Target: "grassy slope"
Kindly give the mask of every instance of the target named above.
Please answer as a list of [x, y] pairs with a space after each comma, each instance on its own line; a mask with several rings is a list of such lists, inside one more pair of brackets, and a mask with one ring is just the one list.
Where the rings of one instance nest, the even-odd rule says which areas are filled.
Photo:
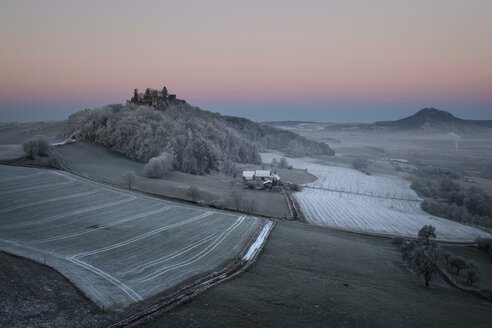
[[492, 289], [492, 258], [485, 252], [476, 248], [468, 247], [448, 247], [446, 248], [456, 256], [461, 256], [466, 260], [470, 260], [474, 261], [477, 265], [480, 271], [480, 277], [479, 288], [485, 288]]
[[[180, 172], [172, 172], [163, 178], [159, 179], [148, 179], [141, 175], [144, 163], [134, 161], [94, 143], [79, 142], [62, 147], [58, 149], [68, 167], [74, 171], [81, 174], [124, 186], [125, 184], [123, 177], [125, 172], [129, 170], [134, 171], [138, 177], [133, 189], [189, 200], [188, 188], [193, 185], [198, 187], [201, 199], [207, 201], [218, 199], [226, 199], [230, 197], [233, 185], [232, 179], [221, 174], [216, 173], [202, 176], [191, 175]], [[244, 199], [256, 198], [256, 211], [253, 213], [276, 217], [283, 217], [286, 212], [289, 217], [289, 211], [287, 203], [283, 197], [276, 193], [244, 190]]]
[[180, 327], [184, 326], [217, 327], [247, 327], [251, 326], [280, 327], [414, 327], [420, 326], [433, 327], [489, 327], [492, 319], [492, 304], [459, 292], [438, 281], [429, 290], [422, 287], [421, 282], [402, 267], [399, 253], [389, 240], [338, 232], [290, 223], [281, 223], [275, 228], [267, 245], [257, 264], [240, 278], [214, 288], [199, 296], [195, 301], [165, 314], [146, 325], [146, 327]]
[[0, 287], [0, 326], [5, 327], [94, 327], [101, 323], [110, 320], [110, 315], [102, 313], [92, 302], [82, 296], [78, 290], [59, 273], [49, 267], [24, 259], [0, 252], [0, 278], [1, 282]]

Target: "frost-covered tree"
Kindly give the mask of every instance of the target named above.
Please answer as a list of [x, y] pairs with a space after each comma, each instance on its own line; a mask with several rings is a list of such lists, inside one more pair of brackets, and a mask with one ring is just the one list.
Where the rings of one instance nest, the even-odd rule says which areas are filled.
[[[331, 150], [327, 145], [308, 140], [291, 132], [279, 130], [244, 119], [225, 116], [201, 110], [182, 102], [171, 102], [165, 111], [156, 110], [152, 107], [129, 102], [125, 105], [110, 105], [96, 109], [85, 109], [70, 116], [63, 133], [67, 137], [75, 136], [80, 140], [89, 140], [103, 145], [132, 159], [145, 162], [165, 152], [174, 156], [173, 169], [194, 174], [203, 174], [218, 170], [222, 162], [229, 160], [235, 163], [245, 163], [262, 164], [258, 149], [270, 148], [284, 150], [289, 149], [289, 142], [295, 140], [296, 145], [302, 145], [308, 154], [331, 154]], [[152, 100], [152, 90], [148, 89], [143, 96], [145, 100]], [[139, 99], [139, 103], [151, 104], [150, 101]]]
[[39, 157], [45, 157], [49, 155], [50, 153], [50, 148], [49, 144], [46, 139], [42, 136], [37, 136], [27, 141], [22, 144], [23, 149], [26, 155], [29, 159], [35, 159]]
[[163, 169], [161, 161], [156, 157], [154, 157], [149, 160], [149, 162], [144, 166], [143, 170], [143, 174], [145, 177], [152, 178], [158, 178], [162, 177], [163, 173]]
[[157, 157], [154, 157], [150, 159], [143, 169], [143, 175], [149, 178], [159, 178], [165, 175], [173, 169], [174, 159], [174, 155], [164, 152]]

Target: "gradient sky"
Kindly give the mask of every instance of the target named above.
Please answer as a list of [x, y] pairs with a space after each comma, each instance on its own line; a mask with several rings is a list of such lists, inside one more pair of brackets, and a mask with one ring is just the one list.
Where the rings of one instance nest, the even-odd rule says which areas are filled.
[[116, 0], [54, 1], [0, 0], [0, 121], [21, 121], [65, 118], [75, 111], [111, 103], [121, 103], [130, 98], [133, 89], [160, 88], [165, 85], [180, 98], [204, 109], [251, 118], [256, 121], [275, 120], [310, 120], [330, 122], [363, 122], [398, 118], [411, 114], [424, 107], [436, 107], [469, 119], [492, 119], [492, 0], [417, 0], [407, 1], [393, 0], [297, 1], [281, 0], [245, 1], [223, 0], [191, 1], [138, 1]]

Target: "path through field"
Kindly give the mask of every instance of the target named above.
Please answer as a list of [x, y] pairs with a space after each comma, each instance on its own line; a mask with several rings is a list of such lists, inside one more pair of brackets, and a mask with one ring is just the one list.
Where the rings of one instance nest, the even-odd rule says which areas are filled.
[[107, 308], [121, 308], [176, 286], [185, 281], [211, 271], [238, 257], [262, 224], [261, 219], [178, 204], [136, 194], [83, 179], [67, 173], [45, 170], [5, 166], [0, 166], [0, 250], [27, 257], [55, 268], [67, 277], [100, 306]]
[[[421, 200], [418, 196], [410, 187], [410, 183], [402, 178], [397, 176], [377, 174], [369, 176], [354, 169], [324, 165], [314, 158], [288, 158], [288, 163], [296, 168], [305, 169], [319, 178], [314, 182], [305, 184], [302, 191], [294, 194], [300, 205], [306, 219], [313, 224], [360, 232], [415, 237], [422, 226], [430, 224], [436, 227], [437, 239], [445, 241], [466, 242], [472, 242], [479, 236], [492, 237], [490, 234], [475, 228], [442, 218], [427, 214], [420, 207]], [[274, 157], [280, 159], [281, 155], [274, 153], [261, 153], [264, 163], [270, 163]]]

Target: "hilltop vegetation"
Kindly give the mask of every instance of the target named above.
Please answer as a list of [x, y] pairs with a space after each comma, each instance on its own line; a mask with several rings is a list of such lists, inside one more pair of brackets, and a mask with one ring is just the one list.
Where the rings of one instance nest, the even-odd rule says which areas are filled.
[[[260, 164], [261, 160], [258, 151], [265, 148], [281, 150], [289, 154], [299, 156], [318, 154], [334, 154], [328, 145], [309, 140], [294, 133], [279, 130], [242, 118], [223, 116], [218, 113], [212, 113], [189, 105], [183, 101], [157, 93], [156, 97], [146, 100], [156, 106], [140, 105], [142, 101], [136, 91], [137, 99], [132, 98], [126, 105], [110, 105], [100, 108], [83, 110], [71, 115], [63, 132], [64, 136], [97, 142], [134, 160], [146, 162], [164, 152], [173, 156], [173, 169], [193, 174], [202, 174], [218, 170], [222, 162], [228, 159], [234, 162]], [[151, 89], [148, 94], [153, 94]]]

